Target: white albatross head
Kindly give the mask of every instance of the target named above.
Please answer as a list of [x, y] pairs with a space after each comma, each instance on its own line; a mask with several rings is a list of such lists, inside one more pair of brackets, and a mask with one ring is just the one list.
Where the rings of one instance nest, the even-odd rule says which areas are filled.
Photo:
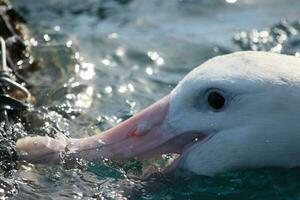
[[17, 142], [17, 150], [21, 158], [32, 162], [50, 162], [59, 160], [59, 152], [63, 151], [67, 154], [93, 161], [97, 161], [104, 157], [121, 160], [137, 157], [145, 158], [164, 153], [177, 153], [182, 154], [169, 169], [180, 167], [202, 175], [212, 175], [223, 172], [243, 168], [268, 167], [291, 167], [300, 166], [300, 59], [295, 57], [263, 52], [239, 52], [213, 58], [191, 71], [177, 86], [170, 94], [124, 122], [102, 134], [80, 139], [70, 139], [62, 142], [48, 137], [23, 138]]

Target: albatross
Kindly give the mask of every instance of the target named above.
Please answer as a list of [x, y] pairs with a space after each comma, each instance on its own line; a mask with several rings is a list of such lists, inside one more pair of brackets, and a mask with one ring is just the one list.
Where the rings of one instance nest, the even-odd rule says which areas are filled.
[[212, 176], [219, 173], [246, 168], [273, 167], [282, 167], [287, 168], [300, 166], [300, 59], [292, 56], [263, 52], [245, 51], [215, 57], [207, 61], [187, 74], [169, 94], [115, 127], [100, 134], [78, 139], [67, 138], [61, 135], [54, 138], [42, 136], [28, 137], [17, 140], [16, 147], [20, 159], [33, 163], [59, 163], [63, 154], [75, 158], [82, 158], [89, 161], [96, 162], [106, 158], [117, 160], [125, 160], [133, 158], [141, 158], [145, 159], [167, 153], [176, 153], [180, 155], [168, 168], [170, 171], [176, 168], [182, 168], [198, 174]]

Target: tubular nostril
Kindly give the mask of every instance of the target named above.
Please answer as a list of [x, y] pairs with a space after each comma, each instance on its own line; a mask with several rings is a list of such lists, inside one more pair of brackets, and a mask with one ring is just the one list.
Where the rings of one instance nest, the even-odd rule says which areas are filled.
[[152, 129], [152, 127], [151, 123], [147, 122], [148, 121], [144, 121], [140, 123], [139, 123], [135, 129], [131, 132], [129, 134], [130, 137], [142, 136], [146, 134]]

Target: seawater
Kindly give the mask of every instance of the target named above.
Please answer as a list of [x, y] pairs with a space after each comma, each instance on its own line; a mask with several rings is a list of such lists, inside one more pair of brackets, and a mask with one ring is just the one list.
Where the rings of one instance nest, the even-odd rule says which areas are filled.
[[[25, 116], [30, 128], [25, 129], [18, 123], [10, 130], [19, 137], [29, 134], [36, 135], [53, 135], [58, 131], [72, 137], [82, 137], [106, 130], [131, 116], [138, 111], [171, 91], [179, 80], [194, 67], [215, 56], [241, 50], [258, 50], [271, 51], [299, 56], [300, 40], [299, 34], [300, 4], [298, 0], [281, 1], [277, 0], [170, 0], [166, 1], [152, 0], [63, 0], [12, 0], [13, 5], [24, 15], [33, 34], [31, 42], [34, 47], [35, 56], [40, 59], [42, 68], [29, 77], [34, 86], [32, 90], [37, 102], [34, 110]], [[200, 176], [172, 177], [157, 177], [149, 181], [142, 181], [138, 178], [142, 171], [141, 163], [134, 161], [120, 164], [105, 160], [101, 163], [92, 165], [83, 161], [71, 164], [66, 163], [56, 166], [21, 165], [20, 163], [2, 163], [3, 168], [0, 174], [0, 194], [3, 198], [28, 199], [203, 199], [299, 199], [300, 178], [299, 169], [276, 169], [272, 168], [240, 171], [222, 174], [212, 178]], [[8, 141], [2, 140], [7, 151], [15, 146]]]

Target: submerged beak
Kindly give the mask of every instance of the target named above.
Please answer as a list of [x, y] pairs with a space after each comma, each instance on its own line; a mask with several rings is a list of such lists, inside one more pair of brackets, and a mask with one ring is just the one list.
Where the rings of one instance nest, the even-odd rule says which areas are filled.
[[144, 153], [159, 146], [172, 137], [172, 135], [163, 124], [165, 118], [168, 112], [170, 96], [168, 95], [129, 119], [121, 123], [115, 127], [103, 133], [88, 137], [79, 139], [70, 139], [66, 138], [61, 135], [57, 138], [43, 137], [45, 136], [27, 137], [23, 138], [17, 141], [16, 147], [18, 154], [20, 160], [25, 160], [34, 163], [58, 163], [61, 158], [61, 153], [74, 157], [96, 162], [105, 158], [122, 160], [134, 157]]
[[76, 157], [80, 157], [92, 161], [97, 161], [106, 158], [121, 160], [132, 158], [140, 155], [159, 146], [169, 140], [172, 136], [171, 132], [164, 123], [165, 118], [168, 112], [170, 96], [168, 95], [132, 117], [113, 128], [103, 133], [82, 139], [73, 139], [68, 148], [69, 153], [74, 155]]
[[16, 147], [20, 160], [25, 160], [34, 163], [58, 163], [61, 159], [61, 153], [66, 155], [70, 158], [80, 158], [94, 162], [100, 161], [105, 158], [117, 160], [124, 160], [136, 157], [143, 158], [148, 158], [156, 155], [160, 155], [166, 153], [182, 153], [186, 146], [205, 137], [204, 135], [194, 131], [190, 131], [185, 133], [178, 133], [169, 126], [167, 118], [170, 100], [170, 95], [168, 95], [158, 101], [129, 119], [110, 129], [103, 133], [88, 137], [79, 139], [70, 139], [60, 136], [59, 138], [41, 137], [42, 136], [24, 138], [17, 141]]

